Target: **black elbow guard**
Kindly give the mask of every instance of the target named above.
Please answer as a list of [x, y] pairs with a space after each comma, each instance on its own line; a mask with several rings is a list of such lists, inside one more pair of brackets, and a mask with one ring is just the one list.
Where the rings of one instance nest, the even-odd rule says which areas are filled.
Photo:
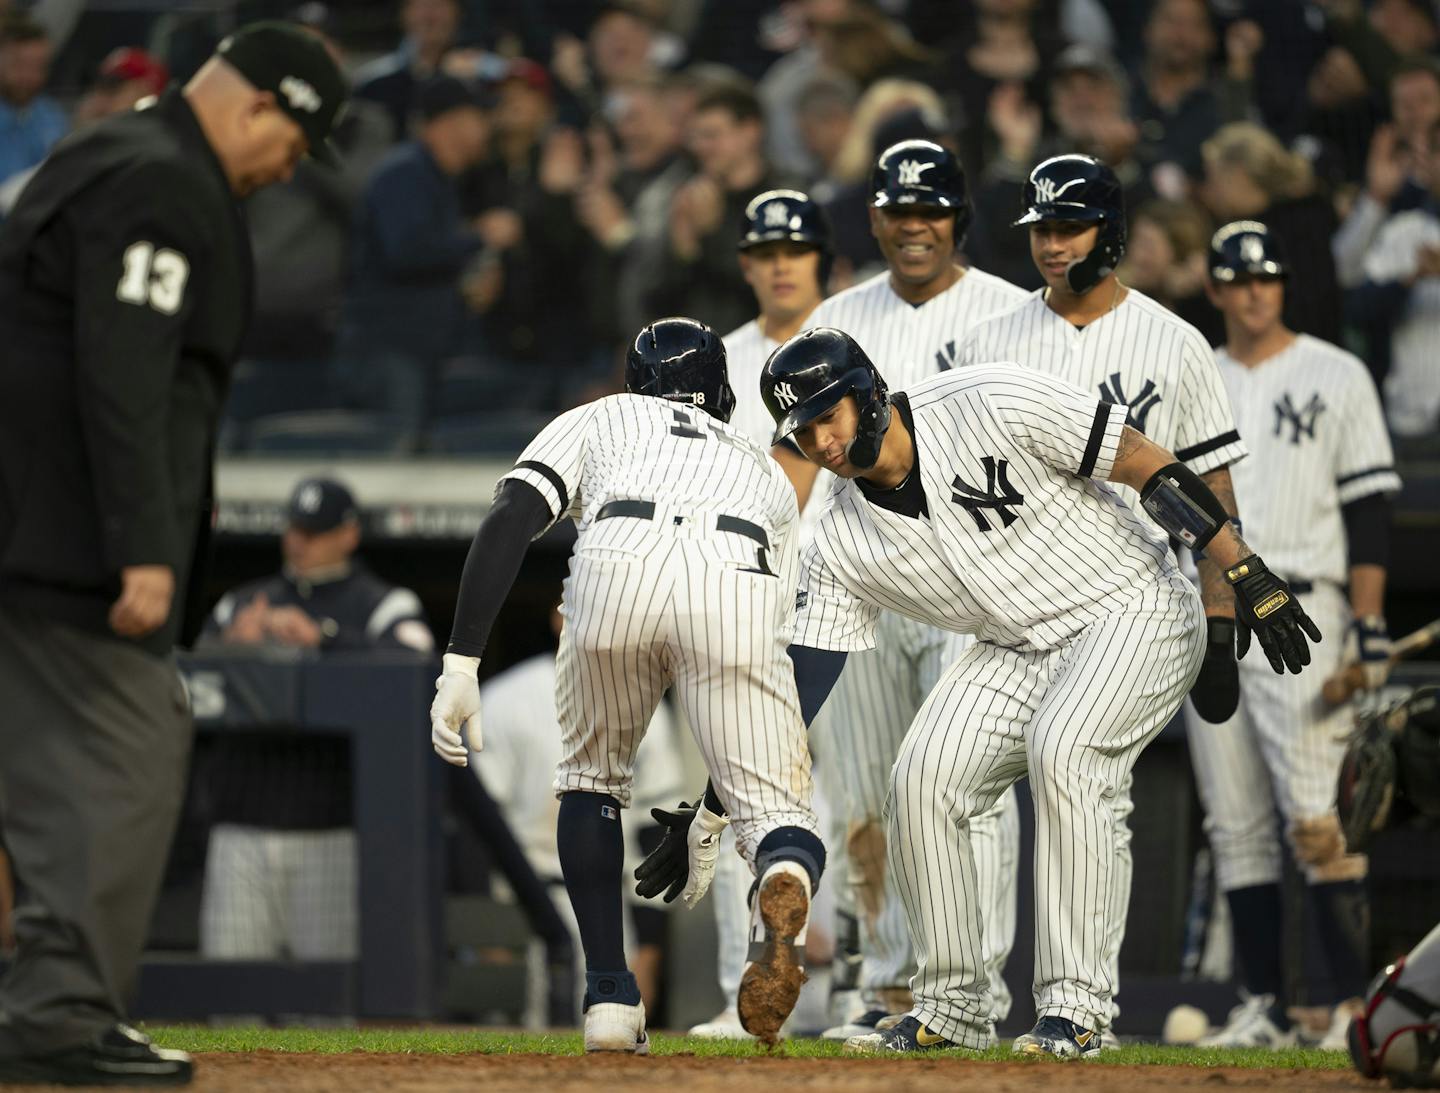
[[1202, 550], [1230, 517], [1213, 493], [1193, 471], [1178, 461], [1159, 469], [1146, 483], [1140, 493], [1142, 505], [1161, 528], [1193, 550]]

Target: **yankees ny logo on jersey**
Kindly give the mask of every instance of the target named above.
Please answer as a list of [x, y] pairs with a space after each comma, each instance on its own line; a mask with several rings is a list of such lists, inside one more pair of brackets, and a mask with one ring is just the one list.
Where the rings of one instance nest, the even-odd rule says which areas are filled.
[[1103, 400], [1111, 404], [1128, 406], [1127, 422], [1138, 431], [1142, 433], [1146, 432], [1146, 419], [1153, 408], [1163, 400], [1154, 381], [1146, 377], [1139, 392], [1133, 398], [1127, 397], [1123, 389], [1121, 375], [1118, 371], [1110, 374], [1109, 381], [1102, 382], [1099, 386], [1099, 392]]
[[954, 368], [957, 360], [957, 344], [955, 340], [950, 340], [939, 350], [934, 354], [937, 371], [946, 371]]
[[1302, 434], [1311, 440], [1315, 439], [1315, 430], [1318, 416], [1327, 408], [1317, 392], [1312, 395], [1308, 403], [1297, 410], [1292, 401], [1288, 392], [1273, 405], [1276, 413], [1273, 435], [1280, 436], [1287, 422], [1293, 430], [1289, 442], [1299, 446]]
[[[986, 485], [984, 493], [967, 482], [957, 473], [952, 482], [952, 502], [963, 506], [974, 519], [978, 530], [987, 533], [995, 529], [980, 509], [992, 509], [999, 514], [1003, 527], [1008, 528], [1019, 518], [1009, 507], [1024, 504], [1024, 496], [1016, 491], [1008, 480], [1008, 463], [1005, 459], [997, 460], [991, 456], [986, 456], [981, 459], [986, 475]], [[997, 483], [1001, 492], [996, 492]]]
[[921, 174], [936, 165], [929, 162], [920, 162], [912, 160], [902, 160], [898, 166], [898, 181], [900, 186], [917, 186], [922, 184]]
[[797, 403], [798, 397], [795, 393], [791, 384], [787, 382], [783, 382], [776, 385], [774, 392], [776, 400], [783, 409], [790, 409]]

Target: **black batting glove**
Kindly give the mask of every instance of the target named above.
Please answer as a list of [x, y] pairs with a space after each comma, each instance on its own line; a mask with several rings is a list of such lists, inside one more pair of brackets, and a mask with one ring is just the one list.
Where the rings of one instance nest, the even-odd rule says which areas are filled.
[[1207, 647], [1199, 674], [1190, 692], [1190, 697], [1196, 711], [1206, 722], [1221, 724], [1233, 717], [1238, 707], [1239, 693], [1238, 665], [1235, 651], [1236, 623], [1233, 619], [1217, 617], [1207, 619]]
[[661, 842], [634, 871], [637, 896], [649, 899], [664, 893], [664, 902], [672, 903], [684, 888], [689, 876], [688, 832], [701, 802], [697, 800], [694, 804], [681, 802], [673, 812], [652, 807], [651, 814], [657, 824], [667, 829]]
[[1297, 675], [1311, 660], [1306, 637], [1315, 642], [1322, 640], [1320, 631], [1304, 611], [1286, 583], [1270, 571], [1259, 555], [1251, 555], [1226, 571], [1226, 577], [1234, 589], [1236, 599], [1237, 655], [1242, 659], [1249, 649], [1251, 631], [1255, 633], [1274, 671], [1279, 674], [1289, 671]]

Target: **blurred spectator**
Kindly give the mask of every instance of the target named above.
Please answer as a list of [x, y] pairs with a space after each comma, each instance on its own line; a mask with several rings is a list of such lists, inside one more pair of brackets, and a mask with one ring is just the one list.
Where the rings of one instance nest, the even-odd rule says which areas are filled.
[[388, 413], [396, 419], [401, 449], [417, 444], [428, 415], [432, 389], [441, 362], [459, 348], [464, 312], [460, 281], [468, 265], [478, 260], [472, 278], [489, 276], [498, 262], [500, 238], [484, 239], [478, 227], [464, 220], [455, 178], [485, 156], [492, 126], [484, 102], [470, 85], [452, 76], [432, 77], [417, 96], [422, 119], [418, 136], [395, 147], [375, 170], [360, 203], [351, 242], [348, 283], [335, 373], [336, 389], [350, 408]]
[[903, 139], [929, 139], [952, 146], [946, 113], [939, 94], [927, 85], [914, 81], [896, 79], [877, 82], [860, 97], [851, 125], [836, 156], [831, 173], [834, 184], [833, 196], [823, 203], [834, 232], [835, 269], [829, 289], [832, 294], [851, 284], [864, 271], [882, 266], [884, 259], [870, 229], [870, 172], [881, 151]]
[[1384, 386], [1388, 422], [1396, 438], [1433, 438], [1440, 423], [1440, 369], [1437, 365], [1436, 346], [1440, 344], [1440, 202], [1440, 123], [1432, 126], [1423, 145], [1417, 148], [1417, 165], [1429, 182], [1429, 199], [1420, 207], [1395, 214], [1385, 222], [1364, 260], [1365, 281], [1351, 296], [1354, 312], [1361, 321], [1380, 321], [1392, 327], [1391, 364]]
[[[1141, 130], [1137, 157], [1148, 170], [1160, 164], [1176, 164], [1192, 177], [1198, 177], [1201, 169], [1199, 147], [1222, 123], [1220, 104], [1210, 78], [1210, 60], [1216, 49], [1215, 31], [1204, 0], [1156, 0], [1145, 28], [1145, 50], [1133, 96], [1132, 114]], [[1167, 196], [1176, 196], [1161, 183], [1156, 185]]]
[[673, 38], [662, 33], [655, 24], [653, 12], [638, 0], [600, 0], [584, 44], [569, 36], [557, 36], [550, 67], [555, 76], [580, 103], [587, 118], [611, 109], [610, 99], [620, 88], [655, 77], [665, 70], [676, 67], [682, 59], [683, 50]]
[[1245, 219], [1262, 221], [1279, 237], [1291, 259], [1291, 273], [1285, 296], [1285, 325], [1295, 332], [1310, 334], [1339, 345], [1341, 334], [1341, 301], [1330, 242], [1338, 224], [1330, 201], [1318, 191], [1313, 170], [1306, 158], [1284, 148], [1272, 133], [1248, 121], [1225, 125], [1201, 146], [1205, 172], [1203, 199], [1217, 222]]
[[672, 82], [653, 79], [625, 87], [614, 98], [616, 148], [602, 130], [592, 130], [590, 167], [575, 193], [576, 216], [598, 245], [592, 256], [589, 286], [585, 294], [597, 343], [617, 346], [653, 317], [642, 300], [649, 280], [647, 263], [667, 245], [669, 209], [676, 190], [688, 179], [691, 169], [681, 154], [682, 129], [674, 95], [668, 93]]
[[[868, 4], [855, 3], [845, 12], [814, 24], [812, 31], [822, 67], [843, 74], [863, 89], [881, 79], [897, 78], [934, 80], [939, 74], [940, 55], [914, 41], [904, 26]], [[1003, 0], [977, 0], [981, 3], [1003, 2]]]
[[795, 118], [800, 141], [810, 165], [808, 173], [812, 180], [809, 192], [812, 197], [822, 204], [833, 196], [837, 182], [834, 174], [837, 162], [854, 122], [857, 98], [853, 84], [842, 78], [821, 75], [815, 78], [802, 89], [795, 103]]
[[960, 10], [960, 33], [952, 38], [947, 63], [949, 82], [958, 102], [959, 155], [963, 166], [972, 176], [978, 176], [994, 148], [995, 138], [989, 129], [983, 108], [997, 87], [1012, 84], [1024, 85], [1028, 99], [1035, 102], [1046, 102], [1049, 68], [1060, 47], [1057, 27], [1041, 20], [1039, 0], [976, 0]]
[[462, 15], [460, 0], [403, 0], [399, 11], [404, 38], [395, 51], [364, 66], [356, 73], [354, 97], [379, 102], [386, 110], [392, 122], [392, 140], [403, 140], [408, 136], [411, 115], [416, 106], [418, 90], [431, 77], [437, 73], [447, 52], [455, 46]]
[[[391, 121], [384, 107], [375, 101], [352, 99], [332, 131], [331, 141], [340, 153], [338, 166], [329, 167], [302, 159], [291, 179], [256, 194], [247, 204], [254, 268], [254, 313], [227, 404], [224, 440], [227, 447], [244, 447], [248, 423], [265, 414], [316, 409], [330, 404], [329, 377], [345, 288], [346, 262], [356, 205], [372, 171], [391, 146]], [[346, 69], [344, 54], [329, 31], [329, 12], [323, 5], [311, 3], [296, 13], [307, 20], [303, 24], [325, 44], [343, 73]]]
[[0, 18], [0, 182], [37, 165], [69, 127], [64, 111], [55, 100], [43, 93], [48, 77], [53, 52], [52, 43], [43, 27], [26, 15], [13, 12]]
[[[847, 17], [857, 5], [854, 0], [802, 0], [790, 9], [794, 14], [795, 40], [788, 51], [765, 71], [756, 88], [767, 122], [767, 158], [779, 170], [812, 180], [822, 170], [802, 137], [802, 102], [804, 94], [826, 71], [816, 40], [816, 31], [824, 25]], [[852, 78], [831, 70], [828, 74], [831, 84], [854, 85]], [[850, 91], [852, 105], [856, 91]], [[722, 9], [725, 5], [715, 4], [713, 8]]]
[[142, 49], [131, 47], [121, 47], [111, 52], [100, 65], [95, 82], [75, 107], [74, 121], [77, 126], [131, 109], [143, 98], [159, 94], [170, 80], [169, 69], [163, 61]]
[[1376, 94], [1360, 64], [1348, 49], [1336, 46], [1327, 50], [1319, 59], [1306, 79], [1306, 106], [1303, 122], [1303, 130], [1307, 138], [1319, 141], [1326, 150], [1338, 160], [1338, 174], [1346, 180], [1357, 180], [1362, 174], [1371, 135], [1381, 116]]
[[1370, 24], [1397, 56], [1408, 57], [1433, 54], [1440, 41], [1440, 29], [1437, 25], [1437, 13], [1431, 0], [1372, 0], [1367, 12]]
[[1203, 333], [1211, 345], [1223, 344], [1225, 334], [1223, 318], [1208, 301], [1205, 291], [1207, 250], [1210, 234], [1210, 223], [1204, 212], [1191, 201], [1152, 200], [1139, 207], [1131, 218], [1125, 258], [1118, 272], [1123, 282], [1163, 304]]
[[749, 90], [733, 87], [718, 87], [701, 97], [690, 120], [687, 134], [689, 150], [697, 165], [697, 173], [677, 190], [670, 207], [667, 245], [660, 260], [655, 262], [645, 300], [651, 315], [675, 314], [693, 317], [718, 330], [731, 330], [747, 320], [753, 310], [753, 297], [740, 272], [735, 255], [735, 241], [742, 233], [744, 207], [761, 191], [785, 187], [786, 181], [771, 171], [763, 156], [764, 127], [758, 102]]
[[[201, 955], [215, 959], [266, 959], [353, 960], [358, 954], [358, 880], [351, 812], [350, 773], [343, 742], [288, 733], [284, 739], [236, 740], [208, 749], [200, 776], [211, 798], [212, 819], [200, 913]], [[429, 654], [435, 646], [418, 598], [411, 590], [387, 585], [355, 558], [361, 538], [357, 506], [348, 488], [333, 479], [306, 479], [297, 484], [289, 504], [289, 524], [280, 542], [285, 566], [280, 574], [243, 585], [220, 598], [200, 639], [206, 646], [289, 647], [327, 652], [403, 648]]]
[[968, 250], [977, 265], [1021, 287], [1038, 288], [1044, 284], [1031, 257], [1027, 235], [1009, 230], [1009, 225], [1020, 211], [1024, 181], [1035, 164], [1053, 155], [1079, 152], [1097, 157], [1112, 167], [1124, 188], [1127, 208], [1136, 208], [1153, 196], [1148, 176], [1134, 155], [1140, 134], [1129, 113], [1129, 83], [1118, 62], [1086, 45], [1069, 46], [1056, 60], [1050, 87], [1049, 112], [1055, 123], [1055, 132], [1043, 137], [1041, 109], [1026, 99], [1023, 84], [1009, 83], [997, 87], [989, 100], [988, 123], [998, 140], [998, 148], [975, 187], [976, 217]]

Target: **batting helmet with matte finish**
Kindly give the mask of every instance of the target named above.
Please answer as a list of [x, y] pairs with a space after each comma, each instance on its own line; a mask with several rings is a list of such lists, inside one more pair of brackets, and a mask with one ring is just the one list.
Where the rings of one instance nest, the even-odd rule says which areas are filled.
[[1013, 226], [1024, 226], [1047, 221], [1069, 221], [1098, 224], [1099, 230], [1097, 240], [1090, 253], [1065, 272], [1071, 291], [1081, 294], [1089, 291], [1115, 270], [1125, 253], [1127, 233], [1123, 189], [1111, 167], [1094, 157], [1080, 154], [1066, 154], [1049, 158], [1033, 168], [1023, 187], [1022, 213]]
[[887, 386], [875, 366], [853, 338], [836, 328], [818, 327], [795, 335], [773, 352], [763, 368], [760, 383], [762, 399], [777, 424], [771, 444], [778, 444], [798, 429], [838, 404], [847, 395], [854, 393], [859, 411], [859, 427], [846, 455], [851, 464], [863, 468], [874, 465], [891, 418]]
[[870, 206], [878, 208], [918, 205], [939, 206], [953, 210], [955, 222], [954, 237], [957, 245], [963, 240], [972, 219], [972, 209], [964, 172], [957, 157], [942, 145], [929, 140], [913, 139], [893, 144], [881, 153], [872, 169]]
[[1227, 283], [1243, 278], [1287, 278], [1289, 272], [1283, 249], [1278, 238], [1261, 222], [1250, 220], [1240, 220], [1224, 225], [1213, 234], [1207, 259], [1207, 267], [1212, 281]]
[[735, 396], [729, 383], [726, 354], [721, 338], [705, 325], [690, 318], [671, 317], [654, 321], [639, 332], [627, 350], [625, 383], [626, 391], [696, 406], [722, 421], [729, 422], [735, 406]]
[[822, 208], [805, 193], [788, 189], [775, 189], [758, 194], [747, 206], [744, 213], [744, 230], [737, 247], [742, 252], [766, 243], [785, 241], [813, 246], [821, 255], [819, 276], [822, 287], [828, 280], [829, 268], [833, 258], [832, 230]]

